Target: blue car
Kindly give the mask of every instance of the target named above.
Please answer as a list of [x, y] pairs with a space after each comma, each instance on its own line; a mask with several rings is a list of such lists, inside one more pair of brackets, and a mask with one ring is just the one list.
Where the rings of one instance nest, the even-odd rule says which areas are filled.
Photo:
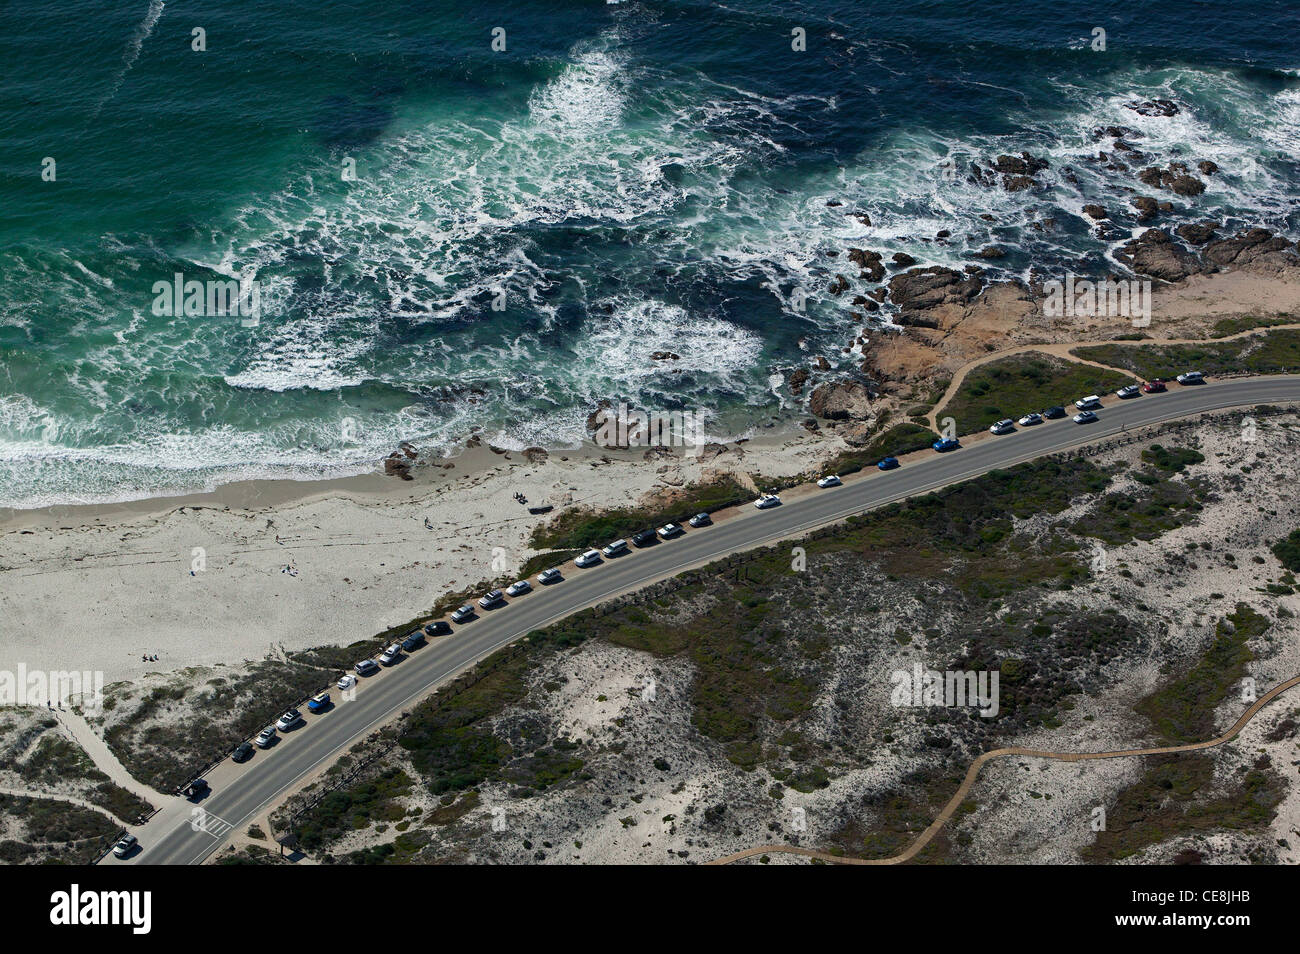
[[899, 466], [899, 462], [896, 457], [888, 456], [881, 459], [876, 466], [881, 470], [888, 470], [896, 468]]
[[938, 452], [944, 452], [959, 448], [960, 446], [959, 440], [955, 438], [944, 438], [936, 441], [932, 445], [933, 449]]
[[313, 713], [320, 713], [330, 708], [331, 702], [330, 696], [328, 692], [323, 692], [309, 699], [307, 706], [308, 710]]

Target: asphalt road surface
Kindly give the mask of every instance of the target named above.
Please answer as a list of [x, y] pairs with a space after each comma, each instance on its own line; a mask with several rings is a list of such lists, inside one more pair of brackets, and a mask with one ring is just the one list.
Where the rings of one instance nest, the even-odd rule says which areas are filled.
[[340, 691], [331, 691], [337, 705], [319, 716], [303, 711], [306, 724], [281, 736], [279, 743], [241, 765], [226, 760], [207, 773], [211, 793], [196, 806], [178, 797], [170, 800], [147, 824], [132, 829], [143, 847], [123, 862], [108, 855], [105, 864], [198, 864], [300, 780], [400, 712], [413, 706], [437, 685], [510, 642], [575, 611], [731, 553], [757, 547], [913, 495], [1145, 425], [1222, 408], [1300, 402], [1300, 375], [1224, 380], [1187, 388], [1171, 383], [1169, 392], [1122, 401], [1110, 395], [1095, 424], [1076, 425], [1067, 417], [996, 437], [987, 435], [945, 455], [926, 452], [885, 473], [871, 467], [834, 488], [799, 487], [782, 493], [783, 506], [761, 512], [748, 505], [718, 517], [715, 524], [586, 569], [564, 565], [564, 580], [508, 602], [455, 629], [455, 634], [435, 638], [376, 676], [361, 679], [353, 701], [339, 701]]

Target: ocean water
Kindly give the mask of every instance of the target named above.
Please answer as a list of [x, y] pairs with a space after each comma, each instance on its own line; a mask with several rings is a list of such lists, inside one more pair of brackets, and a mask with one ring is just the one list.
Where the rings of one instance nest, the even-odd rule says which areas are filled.
[[[1115, 270], [1079, 209], [1090, 200], [1108, 206], [1126, 235], [1139, 227], [1119, 210], [1135, 178], [1092, 162], [1095, 127], [1119, 123], [1139, 131], [1146, 164], [1213, 159], [1222, 169], [1171, 221], [1216, 217], [1233, 226], [1300, 228], [1300, 6], [1283, 0], [1108, 2], [757, 2], [540, 0], [496, 3], [182, 0], [34, 0], [0, 10], [0, 507], [180, 494], [250, 477], [314, 478], [364, 472], [403, 439], [435, 451], [459, 446], [473, 427], [503, 446], [575, 444], [600, 399], [647, 408], [705, 410], [712, 437], [733, 437], [797, 413], [781, 375], [820, 353], [835, 363], [858, 325], [825, 289], [846, 246], [908, 252], [924, 263], [964, 265], [971, 250], [994, 242], [1012, 250], [995, 268], [1009, 276], [1065, 265], [1078, 272]], [[228, 315], [157, 315], [154, 286], [178, 273], [200, 282], [238, 277], [257, 284], [263, 311], [255, 326]], [[1005, 193], [943, 172], [1021, 149], [1050, 159], [1045, 192]], [[1140, 116], [1124, 104], [1159, 97], [1181, 105], [1174, 117]], [[791, 50], [792, 29], [806, 30], [807, 51]], [[206, 52], [191, 49], [194, 28], [206, 30]], [[1091, 49], [1095, 27], [1106, 30], [1106, 51]], [[954, 232], [947, 245], [925, 241], [942, 228]], [[41, 178], [45, 157], [55, 159], [55, 181]]]

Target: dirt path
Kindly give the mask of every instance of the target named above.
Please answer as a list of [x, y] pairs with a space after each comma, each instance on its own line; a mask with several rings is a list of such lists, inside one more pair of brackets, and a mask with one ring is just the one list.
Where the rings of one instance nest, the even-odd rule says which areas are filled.
[[1037, 352], [1061, 358], [1076, 364], [1081, 364], [1132, 376], [1130, 370], [1074, 356], [1070, 352], [1074, 348], [1104, 345], [1113, 345], [1139, 347], [1198, 344], [1203, 345], [1215, 344], [1278, 330], [1300, 329], [1300, 323], [1291, 323], [1250, 329], [1220, 338], [1149, 338], [1133, 341], [1078, 341], [1028, 345], [992, 352], [967, 363], [957, 370], [944, 394], [925, 417], [930, 427], [936, 434], [940, 432], [938, 421], [940, 415], [954, 397], [967, 375], [976, 368], [985, 364], [1022, 354]]
[[134, 830], [138, 827], [120, 818], [105, 807], [75, 795], [64, 794], [41, 790], [23, 789], [0, 786], [0, 795], [21, 798], [29, 798], [47, 801], [54, 801], [70, 803], [96, 812], [107, 817], [122, 828]]
[[1175, 746], [1112, 751], [1096, 753], [1070, 753], [1043, 751], [1015, 747], [993, 750], [982, 754], [973, 761], [957, 791], [937, 817], [905, 851], [887, 858], [867, 859], [838, 856], [826, 852], [786, 845], [769, 845], [748, 849], [707, 863], [713, 865], [723, 865], [765, 854], [778, 853], [799, 855], [838, 864], [859, 865], [889, 865], [903, 863], [912, 859], [936, 836], [965, 799], [984, 765], [994, 759], [1010, 756], [1043, 758], [1070, 762], [1179, 753], [1207, 749], [1221, 745], [1233, 739], [1264, 706], [1291, 688], [1300, 684], [1300, 676], [1296, 676], [1273, 688], [1250, 706], [1229, 730], [1212, 740]]
[[155, 807], [161, 805], [171, 797], [155, 790], [135, 779], [120, 762], [94, 728], [78, 713], [68, 708], [51, 710], [68, 736], [82, 749], [100, 771], [104, 772], [112, 782], [136, 795]]

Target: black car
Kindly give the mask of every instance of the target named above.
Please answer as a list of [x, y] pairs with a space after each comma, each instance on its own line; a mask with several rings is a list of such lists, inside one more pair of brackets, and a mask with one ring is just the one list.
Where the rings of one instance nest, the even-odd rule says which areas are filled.
[[1053, 406], [1046, 409], [1042, 412], [1043, 417], [1047, 419], [1058, 419], [1066, 416], [1066, 411], [1064, 407], [1060, 406]]
[[251, 743], [245, 741], [238, 746], [232, 754], [232, 760], [237, 763], [241, 763], [250, 759], [254, 753], [254, 749]]
[[453, 630], [450, 624], [444, 620], [439, 620], [429, 623], [425, 628], [425, 632], [430, 636], [438, 636], [451, 634]]
[[421, 630], [415, 630], [410, 633], [402, 640], [401, 645], [403, 649], [409, 652], [424, 645], [426, 641], [424, 634]]
[[188, 799], [192, 801], [197, 801], [209, 791], [210, 787], [205, 779], [195, 779], [181, 789], [181, 794]]
[[632, 542], [636, 547], [640, 548], [652, 545], [657, 542], [658, 538], [655, 532], [649, 528], [636, 533], [632, 537]]

